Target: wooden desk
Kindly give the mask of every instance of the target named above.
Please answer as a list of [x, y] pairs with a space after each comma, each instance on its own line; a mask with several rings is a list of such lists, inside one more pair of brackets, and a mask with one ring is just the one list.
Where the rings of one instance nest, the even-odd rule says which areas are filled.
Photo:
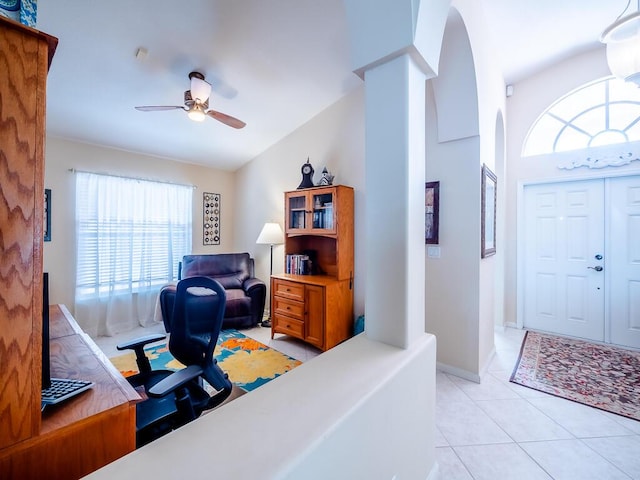
[[0, 451], [0, 478], [13, 479], [45, 478], [50, 479], [77, 479], [134, 450], [135, 446], [135, 403], [139, 401], [140, 397], [92, 340], [80, 328], [64, 305], [52, 305], [50, 309], [51, 377], [87, 379], [95, 382], [93, 388], [56, 406], [47, 406], [42, 416], [40, 435]]

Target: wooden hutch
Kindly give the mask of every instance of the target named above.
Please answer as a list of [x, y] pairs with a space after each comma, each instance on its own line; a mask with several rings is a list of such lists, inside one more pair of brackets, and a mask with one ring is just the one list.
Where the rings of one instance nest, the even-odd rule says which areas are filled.
[[285, 192], [285, 273], [271, 276], [272, 336], [276, 333], [287, 334], [303, 340], [325, 351], [352, 336], [353, 328], [354, 217], [354, 190], [350, 187], [339, 185], [310, 188]]
[[0, 16], [0, 253], [0, 467], [0, 478], [33, 478], [66, 479], [78, 478], [135, 449], [135, 403], [140, 397], [78, 326], [65, 307], [52, 306], [50, 310], [51, 365], [52, 376], [89, 379], [95, 383], [93, 388], [75, 398], [41, 413], [41, 387], [43, 296], [44, 166], [46, 88], [48, 70], [58, 39]]

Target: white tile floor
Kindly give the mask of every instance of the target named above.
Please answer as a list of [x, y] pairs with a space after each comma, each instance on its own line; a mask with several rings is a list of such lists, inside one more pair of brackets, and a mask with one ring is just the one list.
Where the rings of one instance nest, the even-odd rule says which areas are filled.
[[[605, 412], [510, 383], [508, 380], [517, 359], [524, 331], [506, 328], [504, 332], [495, 332], [496, 354], [482, 383], [476, 384], [442, 372], [437, 372], [436, 437], [436, 455], [439, 466], [439, 478], [443, 480], [526, 480], [530, 479], [589, 480], [640, 479], [640, 422]], [[243, 333], [303, 362], [311, 359], [320, 353], [317, 349], [290, 337], [279, 335], [271, 341], [269, 328], [257, 327]], [[99, 338], [96, 342], [109, 357], [119, 354], [114, 347], [118, 342], [150, 331], [143, 329], [118, 337]], [[160, 325], [154, 330], [163, 331]]]
[[555, 479], [559, 480], [578, 479], [640, 479], [640, 422], [605, 412], [507, 382], [518, 357], [524, 331], [512, 329], [496, 333], [496, 355], [482, 384], [477, 384], [441, 372], [437, 372], [436, 452], [441, 480]]

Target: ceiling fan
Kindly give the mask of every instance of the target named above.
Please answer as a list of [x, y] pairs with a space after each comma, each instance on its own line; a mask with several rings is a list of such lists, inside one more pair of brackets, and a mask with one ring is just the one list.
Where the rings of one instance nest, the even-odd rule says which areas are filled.
[[211, 91], [211, 84], [205, 81], [204, 75], [199, 72], [194, 71], [188, 74], [191, 82], [190, 90], [184, 91], [184, 106], [139, 106], [135, 107], [137, 110], [146, 112], [181, 109], [185, 111], [191, 120], [202, 122], [208, 116], [227, 125], [237, 129], [243, 128], [246, 124], [240, 120], [224, 113], [209, 109], [209, 98]]

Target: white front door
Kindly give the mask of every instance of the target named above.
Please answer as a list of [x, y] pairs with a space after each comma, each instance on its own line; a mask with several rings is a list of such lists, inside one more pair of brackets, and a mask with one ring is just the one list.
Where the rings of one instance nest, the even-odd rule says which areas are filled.
[[640, 348], [640, 176], [610, 179], [610, 217], [611, 245], [608, 250], [607, 271], [610, 287], [610, 298], [609, 309], [611, 321], [611, 343], [633, 347]]
[[524, 327], [599, 341], [604, 341], [604, 184], [601, 179], [582, 181], [527, 186], [524, 190], [525, 221], [524, 230]]

